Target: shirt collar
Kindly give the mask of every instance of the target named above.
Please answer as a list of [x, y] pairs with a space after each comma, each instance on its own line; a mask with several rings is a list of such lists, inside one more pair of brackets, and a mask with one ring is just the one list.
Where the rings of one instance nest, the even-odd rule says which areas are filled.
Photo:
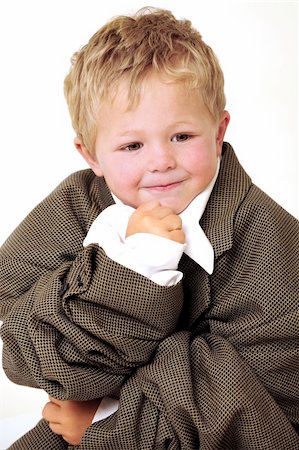
[[209, 199], [215, 183], [217, 179], [220, 167], [220, 158], [218, 158], [215, 174], [213, 178], [205, 190], [196, 196], [184, 211], [180, 213], [186, 238], [186, 247], [184, 252], [202, 267], [210, 274], [213, 274], [214, 264], [214, 251], [212, 246], [201, 227], [199, 222], [203, 214]]

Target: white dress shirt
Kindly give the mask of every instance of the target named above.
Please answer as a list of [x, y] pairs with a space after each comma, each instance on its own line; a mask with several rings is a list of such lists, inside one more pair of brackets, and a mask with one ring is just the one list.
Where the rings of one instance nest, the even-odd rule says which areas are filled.
[[[186, 240], [184, 245], [166, 238], [148, 233], [139, 233], [126, 237], [126, 231], [129, 218], [135, 209], [125, 205], [112, 194], [116, 203], [110, 206], [100, 213], [91, 226], [84, 241], [84, 246], [94, 243], [98, 244], [110, 258], [124, 266], [147, 277], [156, 283], [165, 286], [175, 285], [180, 281], [183, 275], [177, 268], [183, 252], [185, 253], [201, 266], [207, 273], [212, 274], [214, 267], [214, 252], [211, 244], [199, 224], [200, 219], [205, 209], [219, 172], [220, 164], [219, 158], [215, 175], [205, 190], [196, 196], [183, 212], [179, 214], [181, 218]], [[92, 423], [106, 418], [118, 409], [119, 401], [106, 396], [101, 402]]]

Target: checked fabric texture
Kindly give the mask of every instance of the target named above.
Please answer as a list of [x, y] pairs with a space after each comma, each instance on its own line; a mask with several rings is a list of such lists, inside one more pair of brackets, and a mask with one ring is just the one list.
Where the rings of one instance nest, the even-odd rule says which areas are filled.
[[[182, 282], [172, 287], [160, 286], [109, 259], [97, 244], [83, 248], [82, 243], [92, 222], [103, 209], [114, 202], [103, 179], [86, 170], [72, 174], [29, 214], [3, 245], [0, 252], [0, 311], [2, 320], [3, 368], [13, 382], [43, 389], [56, 398], [84, 400], [110, 395], [120, 397], [120, 409], [111, 416], [89, 427], [78, 449], [91, 450], [299, 450], [298, 426], [299, 420], [299, 380], [298, 221], [254, 185], [239, 163], [231, 146], [224, 142], [220, 173], [200, 223], [215, 250], [215, 269], [211, 276], [186, 255], [182, 257], [179, 268], [184, 274]], [[35, 427], [11, 446], [9, 450], [57, 450], [70, 448], [62, 438], [53, 434], [42, 419]]]

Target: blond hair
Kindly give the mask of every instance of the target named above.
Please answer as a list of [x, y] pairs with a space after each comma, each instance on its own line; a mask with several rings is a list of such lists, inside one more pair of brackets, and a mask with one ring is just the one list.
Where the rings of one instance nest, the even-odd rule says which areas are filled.
[[142, 83], [149, 71], [154, 71], [169, 81], [184, 81], [190, 89], [200, 89], [203, 100], [213, 117], [218, 120], [225, 107], [224, 83], [223, 74], [217, 58], [212, 50], [203, 40], [199, 32], [193, 28], [189, 20], [177, 20], [170, 11], [149, 7], [140, 9], [134, 16], [119, 16], [112, 19], [92, 36], [88, 43], [73, 55], [71, 69], [64, 82], [64, 90], [75, 132], [90, 153], [94, 152], [97, 129], [97, 116], [101, 101], [108, 99], [112, 100], [117, 89], [119, 82], [125, 79], [128, 87], [128, 100], [131, 107], [138, 102]]

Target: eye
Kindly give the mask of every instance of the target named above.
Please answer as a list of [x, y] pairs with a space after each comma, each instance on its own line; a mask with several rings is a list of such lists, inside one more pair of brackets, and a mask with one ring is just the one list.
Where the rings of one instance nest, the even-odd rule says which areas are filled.
[[142, 149], [142, 144], [137, 142], [133, 143], [126, 145], [128, 146], [122, 147], [122, 151], [123, 150], [131, 152], [139, 150], [141, 147]]
[[189, 140], [191, 136], [189, 134], [183, 133], [179, 133], [175, 135], [172, 139], [173, 140], [176, 142], [183, 142]]

